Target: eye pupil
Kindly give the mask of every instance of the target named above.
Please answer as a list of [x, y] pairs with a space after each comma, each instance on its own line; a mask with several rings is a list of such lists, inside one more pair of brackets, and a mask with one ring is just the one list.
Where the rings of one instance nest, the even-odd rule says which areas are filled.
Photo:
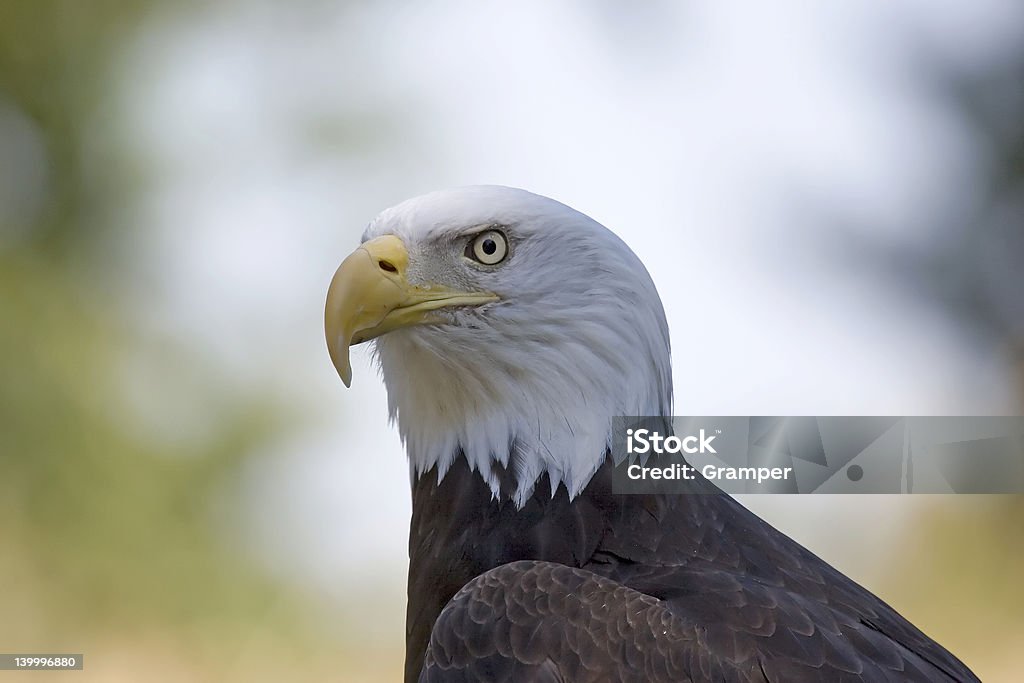
[[481, 246], [483, 252], [489, 255], [493, 255], [497, 250], [497, 245], [495, 241], [490, 238], [486, 238], [483, 242]]

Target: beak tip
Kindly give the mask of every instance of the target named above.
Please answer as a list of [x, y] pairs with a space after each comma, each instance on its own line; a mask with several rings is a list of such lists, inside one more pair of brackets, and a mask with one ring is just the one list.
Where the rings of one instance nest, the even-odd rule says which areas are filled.
[[346, 388], [350, 388], [352, 379], [352, 370], [350, 362], [349, 363], [347, 358], [345, 363], [336, 363], [335, 366], [339, 376], [344, 384]]
[[328, 344], [328, 349], [331, 360], [339, 376], [344, 384], [347, 388], [351, 388], [352, 372], [351, 362], [348, 354], [348, 345], [343, 345], [344, 351], [339, 351], [331, 344], [329, 339]]

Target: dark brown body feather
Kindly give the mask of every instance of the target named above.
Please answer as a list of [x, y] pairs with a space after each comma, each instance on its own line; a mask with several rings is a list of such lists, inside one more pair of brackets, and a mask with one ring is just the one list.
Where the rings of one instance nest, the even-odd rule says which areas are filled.
[[434, 470], [414, 482], [405, 681], [572, 681], [977, 681], [963, 664], [882, 601], [701, 479], [689, 495], [612, 495], [612, 463], [608, 460], [580, 495], [570, 502], [563, 486], [552, 499], [547, 478], [538, 481], [535, 494], [521, 511], [510, 502], [494, 500], [483, 480], [459, 457], [439, 485]]

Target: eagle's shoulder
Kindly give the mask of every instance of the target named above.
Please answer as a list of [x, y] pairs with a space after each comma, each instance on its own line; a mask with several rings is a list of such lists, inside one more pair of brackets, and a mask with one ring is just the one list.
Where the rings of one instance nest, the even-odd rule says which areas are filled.
[[830, 680], [973, 681], [978, 680], [962, 662], [910, 623], [881, 599], [723, 493], [629, 500], [599, 545], [587, 568], [658, 600], [676, 617], [703, 627], [706, 647], [731, 661], [757, 660], [771, 680]]

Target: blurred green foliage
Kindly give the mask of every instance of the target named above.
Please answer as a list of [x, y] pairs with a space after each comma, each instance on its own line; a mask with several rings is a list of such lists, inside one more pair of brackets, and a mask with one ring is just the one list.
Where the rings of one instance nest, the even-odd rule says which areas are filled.
[[[972, 189], [974, 196], [966, 212], [949, 216], [933, 227], [938, 237], [923, 248], [901, 248], [857, 238], [843, 244], [862, 277], [864, 264], [877, 269], [898, 291], [945, 315], [956, 332], [989, 352], [1006, 358], [1011, 382], [1018, 387], [1018, 415], [1024, 407], [1024, 44], [1004, 54], [999, 62], [981, 70], [948, 72], [942, 65], [922, 59], [920, 81], [930, 84], [937, 100], [966, 127], [975, 140], [981, 160]], [[1017, 645], [1024, 640], [1024, 590], [1020, 578], [1024, 571], [1024, 496], [938, 496], [910, 533], [903, 553], [891, 560], [892, 570], [884, 589], [896, 608], [914, 616], [914, 621], [967, 662], [983, 680], [1018, 680]]]
[[27, 231], [33, 252], [60, 257], [75, 248], [74, 239], [89, 240], [104, 227], [100, 223], [83, 221], [95, 207], [96, 198], [83, 174], [82, 156], [86, 146], [84, 121], [93, 116], [109, 93], [106, 78], [111, 61], [124, 41], [147, 15], [161, 4], [142, 0], [98, 0], [94, 2], [77, 2], [73, 0], [13, 0], [0, 4], [0, 101], [7, 100], [32, 120], [45, 140], [50, 174], [50, 186], [45, 207]]
[[[0, 469], [0, 522], [6, 539], [22, 539], [27, 562], [41, 571], [31, 598], [58, 611], [60, 618], [46, 628], [73, 629], [98, 622], [137, 623], [140, 618], [160, 623], [184, 621], [211, 607], [228, 612], [244, 610], [254, 590], [264, 589], [213, 533], [211, 506], [243, 455], [275, 428], [268, 411], [232, 399], [216, 432], [201, 441], [161, 443], [129, 428], [133, 410], [116, 384], [118, 355], [133, 341], [133, 332], [108, 311], [98, 310], [81, 287], [58, 269], [36, 259], [18, 260], [7, 254], [0, 280], [0, 310], [6, 323], [0, 336], [3, 382], [0, 386], [0, 431], [3, 435]], [[161, 358], [187, 372], [185, 358]], [[16, 630], [1, 634], [6, 642], [25, 633]], [[7, 621], [0, 629], [16, 627]]]
[[[109, 95], [107, 75], [117, 51], [151, 12], [168, 8], [136, 0], [17, 0], [0, 4], [0, 104], [27, 118], [44, 144], [47, 167], [45, 197], [26, 225], [0, 225], [0, 553], [0, 585], [4, 586], [0, 639], [3, 651], [90, 651], [94, 666], [113, 678], [138, 679], [139, 671], [103, 669], [100, 652], [152, 636], [161, 644], [141, 650], [179, 649], [187, 653], [191, 674], [226, 676], [234, 665], [225, 653], [238, 652], [262, 628], [278, 643], [314, 641], [301, 615], [300, 601], [255, 568], [243, 552], [227, 543], [233, 528], [231, 491], [245, 455], [285, 427], [279, 407], [202, 379], [209, 369], [171, 341], [152, 338], [109, 302], [79, 263], [110, 229], [102, 218], [132, 180], [115, 169], [100, 183], [86, 176], [83, 154], [92, 143], [84, 123], [101, 112]], [[168, 377], [191, 377], [205, 409], [216, 416], [213, 430], [154, 439], [139, 423], [132, 393], [125, 388], [125, 357], [141, 357]], [[17, 156], [6, 156], [0, 163], [18, 164]]]

